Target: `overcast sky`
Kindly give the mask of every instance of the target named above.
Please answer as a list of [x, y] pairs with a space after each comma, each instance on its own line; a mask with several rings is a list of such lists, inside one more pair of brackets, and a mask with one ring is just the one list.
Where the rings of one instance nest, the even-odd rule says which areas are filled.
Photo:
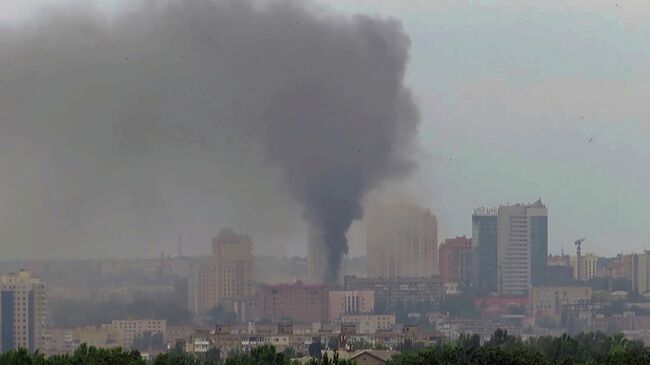
[[[419, 133], [421, 148], [419, 171], [405, 184], [414, 187], [420, 203], [438, 215], [440, 238], [471, 233], [472, 208], [542, 199], [549, 209], [549, 252], [559, 252], [561, 246], [573, 252], [572, 241], [586, 236], [584, 251], [605, 255], [649, 249], [650, 164], [650, 60], [650, 3], [646, 1], [528, 1], [438, 1], [339, 0], [319, 2], [337, 11], [350, 14], [361, 13], [398, 18], [411, 38], [411, 59], [407, 72], [407, 83], [413, 90], [421, 110], [422, 122]], [[35, 8], [54, 1], [30, 1], [0, 0], [0, 20], [26, 25]], [[255, 247], [261, 253], [307, 253], [300, 233], [289, 235], [286, 245]], [[362, 235], [353, 234], [351, 254], [363, 254]], [[190, 242], [188, 252], [207, 251], [208, 243]], [[175, 240], [171, 234], [169, 241], [161, 244], [164, 250], [174, 250]], [[117, 2], [105, 1], [100, 5], [108, 11], [115, 11]], [[15, 256], [29, 255], [16, 249], [12, 251]], [[103, 255], [111, 255], [109, 251], [96, 251]]]

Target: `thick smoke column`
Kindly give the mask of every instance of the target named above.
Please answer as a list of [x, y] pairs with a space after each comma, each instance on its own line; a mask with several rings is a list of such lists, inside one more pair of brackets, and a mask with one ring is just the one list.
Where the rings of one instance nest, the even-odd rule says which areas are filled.
[[[245, 1], [196, 1], [146, 2], [109, 19], [94, 11], [62, 8], [19, 28], [0, 29], [0, 150], [5, 171], [24, 175], [25, 195], [37, 194], [33, 204], [45, 203], [14, 218], [32, 220], [31, 226], [53, 226], [29, 239], [75, 240], [75, 230], [83, 229], [84, 220], [111, 204], [116, 196], [127, 196], [136, 216], [156, 216], [150, 213], [161, 209], [160, 189], [155, 188], [165, 180], [160, 171], [172, 172], [179, 180], [175, 187], [210, 191], [213, 180], [250, 161], [238, 152], [247, 151], [281, 172], [281, 180], [303, 208], [303, 217], [320, 231], [328, 253], [327, 281], [335, 281], [342, 256], [347, 252], [346, 233], [354, 219], [362, 217], [362, 198], [385, 179], [407, 173], [412, 166], [411, 152], [418, 121], [417, 110], [403, 81], [410, 42], [397, 21], [358, 16], [315, 15], [306, 4], [286, 1], [255, 4]], [[210, 172], [201, 175], [187, 170], [187, 164]], [[263, 168], [253, 179], [265, 180]], [[101, 219], [112, 219], [110, 211]]]

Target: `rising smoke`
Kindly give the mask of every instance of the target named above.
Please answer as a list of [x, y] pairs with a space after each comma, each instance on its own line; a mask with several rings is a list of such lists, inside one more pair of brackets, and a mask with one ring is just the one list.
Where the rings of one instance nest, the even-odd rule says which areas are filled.
[[[171, 175], [176, 179], [174, 193], [197, 190], [204, 194], [222, 194], [219, 188], [224, 179], [234, 179], [243, 196], [255, 194], [246, 190], [278, 170], [280, 180], [303, 209], [302, 216], [312, 226], [319, 227], [328, 251], [326, 281], [335, 281], [342, 256], [347, 252], [346, 233], [354, 220], [363, 217], [362, 198], [385, 179], [409, 173], [419, 114], [403, 81], [410, 42], [397, 21], [358, 16], [321, 15], [307, 3], [288, 1], [254, 3], [247, 1], [169, 1], [146, 1], [110, 17], [88, 8], [59, 7], [18, 27], [0, 27], [0, 162], [4, 177], [0, 178], [0, 203], [13, 209], [3, 209], [3, 230], [15, 224], [32, 227], [12, 236], [17, 245], [22, 240], [49, 240], [55, 248], [58, 241], [81, 241], [105, 232], [87, 225], [125, 219], [113, 213], [121, 203], [138, 226], [146, 226], [166, 209], [163, 186]], [[91, 232], [80, 237], [78, 231]]]

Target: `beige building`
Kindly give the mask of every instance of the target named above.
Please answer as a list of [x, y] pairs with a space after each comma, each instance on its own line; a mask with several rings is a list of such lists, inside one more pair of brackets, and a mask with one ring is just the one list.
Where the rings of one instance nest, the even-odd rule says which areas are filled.
[[162, 334], [163, 338], [163, 343], [165, 343], [166, 329], [166, 320], [113, 320], [111, 324], [102, 326], [103, 329], [116, 330], [120, 333], [121, 339], [120, 347], [127, 349], [132, 348], [134, 337], [141, 336], [146, 333], [155, 334]]
[[437, 219], [430, 210], [407, 204], [398, 204], [376, 208], [368, 213], [366, 230], [367, 250], [367, 271], [368, 277], [381, 277], [385, 278], [406, 277], [429, 277], [438, 273], [437, 245], [438, 235]]
[[351, 314], [341, 316], [341, 323], [348, 324], [356, 324], [356, 332], [360, 334], [374, 334], [381, 330], [392, 330], [395, 323], [395, 314]]
[[498, 207], [497, 240], [498, 276], [499, 294], [503, 296], [528, 296], [531, 287], [543, 284], [546, 271], [548, 251], [547, 220], [547, 209], [539, 200], [532, 204], [520, 204]]
[[541, 318], [551, 319], [559, 325], [563, 314], [565, 315], [573, 313], [577, 315], [582, 310], [586, 311], [591, 303], [592, 295], [592, 291], [591, 287], [533, 287], [530, 294], [529, 301], [529, 308], [528, 312], [535, 325]]
[[87, 327], [76, 328], [72, 333], [74, 348], [82, 344], [99, 348], [113, 348], [123, 346], [125, 343], [123, 339], [123, 330], [109, 327], [96, 327], [91, 326]]
[[0, 276], [0, 352], [8, 351], [12, 349], [25, 348], [31, 351], [44, 348], [46, 313], [45, 284], [37, 278], [31, 276], [29, 272], [21, 270], [20, 272]]
[[[572, 269], [574, 279], [580, 278], [585, 281], [597, 276], [597, 268], [598, 256], [589, 253], [581, 256], [580, 264], [580, 268], [578, 268], [577, 257], [576, 255], [570, 256], [570, 265]], [[578, 270], [580, 270], [580, 275], [578, 275]]]
[[213, 239], [212, 246], [212, 254], [208, 261], [197, 266], [194, 271], [189, 284], [189, 307], [194, 315], [204, 313], [221, 303], [230, 305], [237, 301], [252, 297], [254, 293], [252, 241], [249, 236], [242, 234], [236, 234], [231, 228], [223, 228], [217, 238]]
[[650, 292], [650, 251], [646, 251], [641, 254], [637, 254], [633, 255], [632, 264], [633, 280], [633, 287], [638, 294], [642, 294]]
[[308, 252], [307, 256], [308, 272], [308, 282], [314, 284], [323, 284], [325, 280], [327, 260], [327, 251], [324, 243], [322, 239], [322, 234], [317, 228], [310, 226], [308, 234]]
[[336, 320], [340, 319], [342, 315], [370, 313], [374, 312], [374, 291], [363, 290], [361, 291], [329, 291], [329, 305], [328, 307], [330, 320]]

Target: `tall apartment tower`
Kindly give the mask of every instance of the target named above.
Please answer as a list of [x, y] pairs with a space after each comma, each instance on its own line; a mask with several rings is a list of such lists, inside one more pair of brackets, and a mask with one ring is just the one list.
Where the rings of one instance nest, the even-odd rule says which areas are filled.
[[444, 283], [455, 283], [463, 286], [467, 286], [471, 283], [472, 267], [472, 242], [471, 238], [467, 238], [464, 236], [447, 239], [439, 246], [439, 265], [438, 269]]
[[497, 244], [497, 208], [476, 208], [472, 217], [472, 248], [474, 252], [473, 259], [475, 269], [473, 272], [473, 286], [483, 293], [487, 293], [498, 292], [498, 267]]
[[547, 264], [548, 248], [548, 225], [547, 221], [548, 211], [539, 199], [537, 202], [528, 205], [520, 204], [498, 207], [497, 247], [499, 280], [499, 294], [503, 296], [528, 296], [531, 286], [539, 286], [544, 284]]
[[322, 234], [317, 228], [310, 226], [308, 234], [308, 253], [307, 257], [308, 271], [308, 281], [313, 284], [320, 284], [324, 283], [327, 261], [328, 260], [326, 247], [322, 239]]
[[238, 234], [229, 228], [224, 228], [212, 242], [212, 254], [208, 261], [197, 266], [194, 270], [189, 285], [189, 309], [195, 314], [203, 313], [222, 303], [229, 305], [236, 301], [244, 300], [253, 296], [254, 292], [252, 241], [248, 235]]
[[437, 246], [437, 220], [430, 210], [407, 204], [389, 205], [368, 213], [366, 238], [367, 242], [367, 271], [368, 277], [385, 278], [408, 277], [430, 277], [438, 273]]
[[0, 353], [14, 349], [23, 348], [33, 351], [43, 347], [43, 341], [46, 317], [45, 285], [39, 279], [32, 277], [28, 271], [21, 271], [15, 274], [0, 276]]

